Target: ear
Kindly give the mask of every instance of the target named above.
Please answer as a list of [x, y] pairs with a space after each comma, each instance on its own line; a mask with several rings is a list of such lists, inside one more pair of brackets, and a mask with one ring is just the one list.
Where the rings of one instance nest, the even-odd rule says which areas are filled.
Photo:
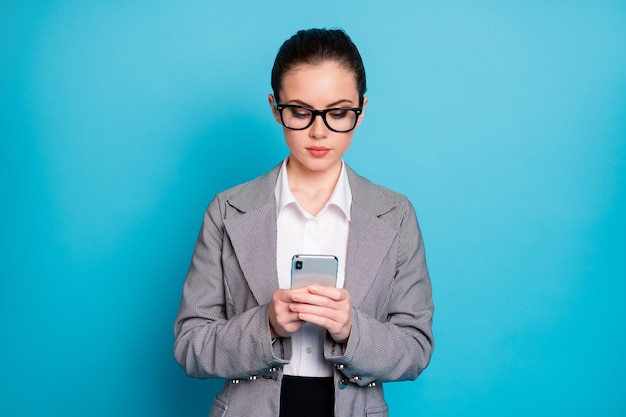
[[366, 108], [368, 103], [368, 97], [364, 97], [361, 115], [360, 115], [355, 128], [360, 126], [361, 123], [366, 112]]
[[275, 99], [273, 95], [272, 94], [268, 94], [268, 101], [272, 111], [272, 113], [277, 123], [282, 124], [279, 112], [276, 108], [275, 103]]

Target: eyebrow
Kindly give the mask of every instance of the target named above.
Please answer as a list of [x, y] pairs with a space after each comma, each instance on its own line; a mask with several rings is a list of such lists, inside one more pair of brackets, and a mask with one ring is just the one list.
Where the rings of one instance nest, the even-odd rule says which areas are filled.
[[[343, 103], [352, 105], [353, 104], [352, 100], [346, 99], [341, 99], [327, 105], [326, 108], [333, 108]], [[305, 107], [314, 108], [314, 107], [307, 103], [303, 101], [298, 99], [293, 99], [295, 100], [290, 100], [285, 103], [286, 104], [293, 104], [300, 105]]]

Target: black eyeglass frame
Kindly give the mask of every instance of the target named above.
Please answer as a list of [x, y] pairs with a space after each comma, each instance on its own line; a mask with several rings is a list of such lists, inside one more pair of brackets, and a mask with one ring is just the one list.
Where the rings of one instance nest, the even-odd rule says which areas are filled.
[[[276, 104], [276, 108], [279, 112], [283, 126], [291, 130], [305, 130], [311, 126], [317, 116], [321, 116], [322, 119], [327, 128], [334, 132], [341, 133], [346, 133], [355, 129], [359, 118], [363, 111], [362, 107], [355, 108], [349, 107], [330, 108], [325, 110], [318, 110], [299, 105], [283, 104]], [[327, 113], [339, 110], [346, 110], [353, 111], [356, 115], [354, 124], [349, 130], [336, 130], [330, 126], [326, 118]], [[308, 124], [301, 128], [294, 128], [286, 125], [283, 118], [283, 110], [286, 108], [299, 108], [311, 112], [312, 116]]]

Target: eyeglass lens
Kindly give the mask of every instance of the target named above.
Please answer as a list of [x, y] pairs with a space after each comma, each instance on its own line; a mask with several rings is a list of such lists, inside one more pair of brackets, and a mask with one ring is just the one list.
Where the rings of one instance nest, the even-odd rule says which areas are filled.
[[[355, 111], [348, 109], [332, 109], [325, 114], [325, 122], [330, 129], [341, 132], [352, 130], [355, 126], [357, 117], [357, 113]], [[305, 129], [312, 123], [312, 119], [314, 116], [313, 112], [305, 108], [295, 107], [285, 107], [282, 112], [282, 119], [285, 126], [292, 129]]]

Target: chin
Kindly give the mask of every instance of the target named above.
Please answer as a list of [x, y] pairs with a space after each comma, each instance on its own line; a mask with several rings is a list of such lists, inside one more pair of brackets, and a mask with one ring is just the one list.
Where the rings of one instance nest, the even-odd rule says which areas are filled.
[[338, 167], [340, 167], [341, 162], [340, 160], [338, 161], [316, 161], [312, 163], [305, 165], [308, 170], [315, 172], [323, 172], [334, 169]]
[[337, 160], [328, 158], [313, 158], [307, 155], [305, 158], [293, 158], [297, 161], [296, 163], [304, 170], [312, 172], [317, 172], [321, 173], [334, 168], [341, 164], [341, 159]]

